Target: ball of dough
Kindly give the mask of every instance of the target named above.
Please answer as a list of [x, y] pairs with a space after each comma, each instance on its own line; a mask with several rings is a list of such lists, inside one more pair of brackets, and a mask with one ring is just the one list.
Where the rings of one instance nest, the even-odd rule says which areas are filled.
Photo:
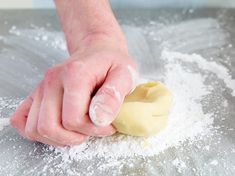
[[157, 133], [166, 126], [167, 120], [168, 115], [172, 104], [173, 97], [171, 93], [162, 83], [158, 82], [150, 82], [148, 83], [142, 84], [136, 87], [134, 91], [130, 95], [126, 96], [123, 104], [119, 113], [117, 117], [113, 123], [114, 127], [116, 128], [118, 132], [130, 135], [137, 136], [149, 136]]

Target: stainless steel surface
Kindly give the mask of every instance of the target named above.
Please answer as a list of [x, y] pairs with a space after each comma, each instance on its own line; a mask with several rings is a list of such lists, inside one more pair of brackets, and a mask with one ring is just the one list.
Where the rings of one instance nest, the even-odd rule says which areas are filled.
[[[235, 98], [230, 95], [231, 90], [226, 89], [219, 95], [227, 99], [229, 105], [226, 113], [221, 111], [219, 117], [215, 119], [214, 126], [220, 126], [221, 133], [208, 139], [201, 139], [197, 143], [193, 144], [184, 143], [180, 149], [170, 148], [164, 152], [154, 157], [149, 158], [146, 163], [146, 159], [138, 157], [133, 159], [129, 158], [126, 160], [134, 163], [134, 168], [124, 164], [121, 173], [119, 168], [115, 166], [112, 170], [101, 172], [96, 170], [97, 158], [91, 161], [83, 160], [85, 161], [71, 163], [71, 168], [75, 173], [85, 175], [87, 166], [91, 165], [95, 171], [93, 175], [117, 175], [117, 174], [130, 175], [235, 175], [235, 135], [233, 130], [227, 130], [235, 128]], [[139, 35], [135, 28], [134, 32], [129, 26], [134, 26], [140, 29], [150, 25], [150, 21], [158, 22], [166, 27], [189, 20], [195, 20], [193, 28], [197, 26], [197, 19], [206, 19], [210, 18], [212, 23], [215, 21], [220, 25], [221, 29], [225, 34], [223, 39], [218, 39], [219, 44], [203, 45], [203, 41], [210, 43], [210, 39], [207, 40], [193, 41], [191, 47], [180, 47], [181, 36], [173, 36], [178, 39], [173, 41], [172, 36], [165, 36], [164, 40], [169, 40], [168, 47], [180, 52], [191, 53], [197, 53], [207, 58], [213, 57], [218, 62], [230, 69], [234, 79], [235, 77], [235, 9], [199, 9], [193, 10], [180, 9], [176, 10], [172, 9], [138, 10], [133, 9], [131, 10], [117, 10], [116, 14], [120, 22], [123, 26], [129, 42], [130, 51], [139, 64], [141, 73], [148, 76], [154, 70], [159, 69], [159, 74], [161, 70], [161, 64], [156, 58], [160, 57], [160, 53], [162, 49], [162, 45], [152, 40], [146, 35]], [[7, 103], [12, 104], [9, 97], [18, 98], [25, 97], [42, 77], [45, 70], [52, 65], [61, 61], [67, 56], [67, 53], [49, 46], [41, 46], [26, 37], [18, 37], [8, 32], [13, 25], [20, 29], [36, 29], [40, 32], [41, 28], [46, 31], [57, 33], [61, 30], [54, 10], [26, 10], [24, 11], [0, 11], [0, 36], [7, 37], [7, 42], [0, 39], [0, 97], [5, 97]], [[0, 147], [1, 151], [0, 156], [0, 175], [69, 175], [68, 171], [62, 169], [60, 162], [61, 158], [57, 158], [55, 154], [47, 151], [45, 146], [41, 144], [29, 142], [21, 138], [11, 127], [6, 127], [0, 134]], [[187, 160], [189, 167], [182, 173], [177, 172], [177, 168], [170, 163], [176, 157]], [[0, 112], [1, 117], [8, 117], [10, 113], [14, 111], [14, 106], [12, 107], [1, 105]], [[215, 167], [205, 164], [213, 158], [217, 159], [220, 164]], [[207, 151], [200, 149], [211, 143], [211, 150]], [[209, 106], [205, 107], [205, 111], [210, 111], [213, 104], [213, 98]], [[231, 57], [231, 65], [227, 64], [223, 58]], [[49, 155], [55, 159], [49, 161], [46, 159]], [[185, 33], [190, 34], [190, 28], [187, 28]], [[217, 138], [220, 138], [220, 143], [216, 143]], [[201, 34], [204, 37], [211, 34]], [[225, 116], [225, 121], [220, 119]], [[142, 62], [144, 58], [146, 61]]]

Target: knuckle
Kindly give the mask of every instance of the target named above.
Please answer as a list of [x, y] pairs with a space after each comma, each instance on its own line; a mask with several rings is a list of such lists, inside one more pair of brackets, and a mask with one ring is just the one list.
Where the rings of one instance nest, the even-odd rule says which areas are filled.
[[50, 68], [46, 71], [45, 75], [45, 78], [50, 78], [54, 76], [56, 72], [56, 69], [54, 68]]
[[65, 80], [69, 80], [72, 81], [77, 80], [84, 82], [91, 80], [92, 77], [93, 79], [93, 75], [91, 74], [91, 70], [89, 69], [88, 64], [81, 61], [74, 61], [65, 65], [63, 69], [63, 75]]
[[95, 74], [92, 74], [90, 69], [88, 68], [86, 63], [79, 61], [74, 61], [65, 65], [62, 70], [62, 80], [64, 84], [64, 87], [65, 91], [70, 92], [76, 90], [78, 90], [83, 85], [88, 85], [91, 87], [93, 87], [96, 82], [96, 79]]
[[26, 128], [25, 131], [25, 135], [27, 139], [34, 141], [37, 139], [37, 136], [35, 131], [31, 129]]
[[73, 119], [63, 118], [62, 123], [64, 127], [64, 128], [68, 129], [72, 129], [70, 130], [74, 129], [78, 129], [83, 126], [83, 123], [76, 118]]
[[38, 133], [42, 136], [54, 136], [56, 133], [56, 129], [53, 125], [51, 126], [44, 124], [38, 124], [37, 129]]
[[78, 72], [79, 70], [83, 70], [85, 66], [84, 63], [83, 63], [80, 61], [72, 61], [74, 62], [70, 62], [64, 66], [64, 70], [65, 76], [69, 77], [74, 76], [74, 74]]
[[57, 75], [57, 70], [54, 68], [49, 68], [46, 72], [44, 77], [43, 84], [46, 85], [51, 85], [54, 81]]

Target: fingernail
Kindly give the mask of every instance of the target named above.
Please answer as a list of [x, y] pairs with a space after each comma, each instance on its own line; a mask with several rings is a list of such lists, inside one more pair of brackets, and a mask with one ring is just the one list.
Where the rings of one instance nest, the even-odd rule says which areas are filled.
[[89, 110], [89, 114], [92, 121], [95, 125], [100, 126], [107, 126], [111, 124], [112, 123], [112, 119], [113, 113], [111, 109], [109, 109], [111, 108], [107, 106], [103, 104], [102, 104], [99, 102], [95, 102], [93, 101], [90, 106]]

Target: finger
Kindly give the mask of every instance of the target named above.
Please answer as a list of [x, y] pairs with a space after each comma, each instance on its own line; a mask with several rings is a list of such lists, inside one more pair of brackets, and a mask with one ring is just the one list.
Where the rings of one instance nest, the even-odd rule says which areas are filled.
[[94, 125], [91, 121], [89, 116], [87, 115], [85, 115], [82, 120], [75, 122], [77, 121], [72, 120], [68, 122], [63, 122], [67, 125], [62, 124], [68, 129], [70, 129], [77, 132], [90, 136], [97, 136], [101, 137], [113, 135], [116, 131], [114, 127], [111, 125], [110, 125], [106, 127], [99, 127]]
[[89, 81], [88, 79], [87, 79], [80, 78], [75, 81], [66, 84], [65, 87], [63, 102], [63, 110], [62, 121], [64, 128], [82, 133], [83, 134], [91, 136], [106, 136], [114, 134], [116, 130], [111, 126], [108, 126], [104, 128], [98, 127], [93, 124], [90, 119], [88, 115], [86, 115], [88, 111], [91, 94], [92, 94], [93, 86]]
[[37, 123], [38, 115], [40, 107], [42, 96], [41, 84], [40, 83], [36, 90], [34, 94], [34, 97], [32, 105], [31, 105], [29, 113], [27, 119], [25, 129], [25, 133], [27, 138], [31, 140], [36, 140], [37, 132], [37, 127], [36, 129]]
[[45, 81], [44, 86], [44, 93], [39, 114], [38, 124], [37, 129], [39, 133], [40, 134], [46, 138], [58, 143], [65, 145], [74, 145], [79, 144], [86, 140], [87, 136], [74, 132], [64, 129], [61, 123], [62, 119], [61, 118], [61, 110], [62, 105], [63, 93], [62, 84], [61, 86], [57, 79], [55, 79], [47, 80], [51, 78], [47, 78]]
[[27, 119], [28, 114], [33, 101], [32, 97], [30, 96], [29, 96], [21, 103], [20, 104], [14, 114], [11, 116], [10, 121], [12, 126], [17, 129], [17, 130], [22, 136], [24, 133], [24, 131]]
[[62, 115], [63, 119], [63, 125], [65, 125], [65, 128], [73, 130], [73, 123], [76, 123], [84, 120], [84, 117], [88, 110], [90, 98], [92, 91], [93, 88], [89, 81], [83, 78], [80, 78], [73, 81], [65, 83], [64, 86], [63, 105]]
[[37, 124], [39, 112], [40, 107], [42, 98], [42, 84], [41, 82], [35, 91], [33, 97], [34, 95], [34, 99], [30, 108], [27, 119], [26, 118], [26, 123], [25, 128], [22, 134], [28, 139], [33, 141], [37, 141], [42, 143], [57, 146], [64, 146], [60, 144], [52, 141], [46, 138], [39, 135], [37, 131]]
[[125, 97], [130, 91], [132, 88], [132, 76], [127, 68], [125, 69], [116, 67], [116, 68], [110, 70], [107, 76], [105, 81], [96, 94], [92, 99], [89, 110], [89, 114], [92, 121], [95, 125], [100, 126], [106, 126], [112, 123], [112, 122], [116, 117], [122, 104]]

